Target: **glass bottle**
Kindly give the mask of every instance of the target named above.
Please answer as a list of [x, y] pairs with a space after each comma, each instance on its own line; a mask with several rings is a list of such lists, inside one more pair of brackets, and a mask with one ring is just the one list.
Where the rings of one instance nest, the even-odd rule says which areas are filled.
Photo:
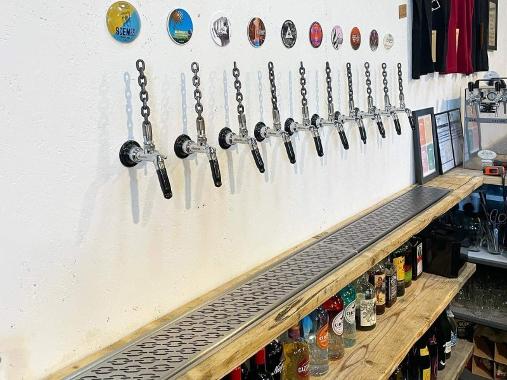
[[438, 353], [439, 364], [438, 365], [438, 370], [443, 370], [446, 365], [446, 360], [447, 352], [450, 352], [451, 338], [451, 326], [444, 312], [437, 320], [436, 325], [437, 331]]
[[323, 305], [324, 309], [327, 311], [329, 318], [329, 323], [330, 327], [329, 332], [329, 344], [328, 355], [330, 360], [336, 360], [342, 358], [344, 354], [343, 331], [344, 307], [343, 299], [337, 294], [326, 301]]
[[302, 380], [309, 380], [309, 351], [308, 344], [302, 339], [299, 324], [290, 328], [288, 332], [287, 340], [284, 342], [283, 347], [284, 363], [282, 371], [282, 380], [291, 380], [295, 379]]
[[356, 334], [355, 311], [356, 295], [355, 288], [352, 284], [348, 284], [348, 285], [339, 291], [339, 296], [343, 299], [344, 305], [344, 315], [343, 338], [345, 347], [351, 347], [355, 345], [356, 341]]
[[386, 261], [384, 265], [385, 269], [386, 277], [386, 307], [390, 307], [396, 302], [397, 298], [397, 276], [396, 269], [390, 261]]
[[266, 352], [265, 348], [260, 349], [255, 356], [255, 368], [252, 370], [250, 379], [254, 380], [273, 380], [272, 376], [267, 372], [266, 365]]
[[423, 248], [422, 239], [417, 236], [413, 236], [410, 241], [412, 253], [412, 280], [415, 281], [420, 277], [423, 271]]
[[283, 350], [282, 345], [278, 339], [275, 339], [266, 346], [266, 364], [267, 372], [272, 376], [273, 380], [281, 380], [281, 374], [283, 366]]
[[397, 297], [402, 297], [405, 293], [405, 272], [404, 268], [405, 260], [405, 253], [408, 245], [404, 244], [392, 253], [392, 257], [393, 257], [392, 261], [396, 269], [397, 277]]
[[438, 343], [436, 333], [436, 329], [433, 324], [428, 331], [427, 335], [429, 340], [427, 342], [431, 365], [431, 380], [437, 380], [438, 374]]
[[410, 244], [405, 252], [404, 267], [404, 285], [405, 289], [409, 287], [411, 285], [412, 281], [413, 274], [412, 259], [412, 248]]
[[428, 337], [424, 336], [418, 341], [417, 345], [418, 357], [417, 355], [418, 373], [418, 379], [423, 380], [431, 380], [431, 362], [428, 347], [426, 342]]
[[454, 318], [454, 314], [452, 312], [449, 308], [447, 308], [446, 313], [451, 329], [451, 341], [449, 350], [449, 354], [448, 359], [451, 355], [451, 350], [457, 343], [458, 338], [457, 333], [457, 324]]
[[227, 377], [225, 378], [228, 380], [242, 380], [242, 369], [240, 365], [239, 367], [237, 367], [229, 373]]
[[325, 374], [329, 369], [328, 347], [329, 343], [329, 318], [327, 312], [320, 306], [309, 315], [312, 323], [311, 329], [307, 340], [309, 345], [310, 353], [310, 374], [314, 376], [320, 376]]
[[383, 263], [379, 263], [371, 270], [369, 279], [371, 284], [375, 287], [376, 309], [376, 314], [379, 315], [383, 314], [385, 312], [386, 304], [386, 272]]
[[375, 290], [372, 284], [369, 283], [367, 274], [365, 274], [357, 280], [356, 291], [356, 328], [359, 330], [371, 330], [375, 328], [376, 324]]

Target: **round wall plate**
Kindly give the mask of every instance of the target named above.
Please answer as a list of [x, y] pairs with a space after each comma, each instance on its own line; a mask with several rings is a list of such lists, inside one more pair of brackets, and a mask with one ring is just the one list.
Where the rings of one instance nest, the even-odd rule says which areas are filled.
[[264, 23], [260, 17], [256, 17], [251, 19], [248, 25], [247, 34], [248, 32], [248, 38], [252, 46], [257, 48], [261, 46], [264, 42], [266, 37], [266, 29]]
[[135, 7], [125, 1], [119, 1], [112, 4], [109, 8], [106, 15], [106, 25], [111, 36], [116, 40], [122, 43], [129, 43], [135, 40], [138, 36], [140, 32], [141, 23], [139, 15]]
[[378, 32], [374, 29], [373, 29], [370, 34], [369, 40], [370, 48], [372, 51], [376, 51], [378, 47], [379, 41], [379, 37]]
[[321, 26], [319, 22], [316, 21], [311, 24], [309, 32], [309, 37], [311, 45], [315, 48], [317, 48], [321, 45], [323, 38], [323, 31]]
[[229, 18], [225, 15], [221, 13], [216, 13], [213, 17], [210, 24], [210, 28], [211, 36], [213, 40], [217, 45], [222, 47], [228, 45], [230, 41], [231, 33], [231, 29], [230, 31], [231, 26]]
[[392, 48], [394, 44], [394, 38], [392, 34], [388, 33], [384, 36], [383, 42], [385, 49], [388, 50]]
[[339, 48], [343, 43], [343, 31], [341, 27], [342, 26], [337, 25], [332, 28], [331, 37], [332, 45], [337, 51]]
[[287, 20], [282, 24], [281, 33], [281, 37], [283, 45], [288, 48], [292, 48], [295, 44], [297, 39], [297, 32], [296, 27], [293, 21], [291, 20]]
[[361, 44], [361, 35], [360, 31], [358, 27], [354, 27], [351, 31], [350, 37], [350, 41], [351, 45], [354, 50], [358, 50]]
[[187, 11], [181, 8], [177, 8], [172, 11], [168, 16], [167, 21], [167, 30], [169, 35], [174, 42], [180, 45], [186, 44], [191, 38], [193, 33], [193, 23], [191, 18]]

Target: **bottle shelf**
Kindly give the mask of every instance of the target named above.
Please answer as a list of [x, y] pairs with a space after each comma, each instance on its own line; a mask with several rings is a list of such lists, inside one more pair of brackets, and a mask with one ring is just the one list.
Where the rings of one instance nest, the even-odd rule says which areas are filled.
[[444, 310], [461, 288], [475, 271], [476, 265], [471, 263], [466, 263], [458, 278], [452, 279], [425, 273], [407, 289], [405, 295], [397, 300], [397, 302], [382, 315], [377, 316], [377, 325], [373, 331], [357, 331], [357, 341], [355, 346], [346, 349], [344, 357], [336, 362], [330, 362], [330, 370], [326, 375], [318, 377], [312, 377], [313, 380], [320, 379], [387, 379], [401, 362], [410, 349]]
[[466, 305], [456, 302], [452, 302], [451, 309], [456, 318], [502, 330], [507, 332], [507, 316], [500, 311], [487, 310], [483, 310], [479, 307], [472, 305]]
[[496, 267], [504, 269], [507, 269], [507, 254], [495, 255], [490, 253], [485, 249], [481, 247], [479, 251], [475, 252], [476, 251], [470, 251], [464, 248], [466, 259], [467, 261], [479, 264]]
[[459, 339], [456, 345], [452, 350], [452, 354], [450, 358], [446, 360], [446, 366], [444, 370], [438, 372], [438, 380], [457, 380], [463, 371], [466, 364], [468, 360], [472, 355], [473, 351], [473, 343], [463, 339]]

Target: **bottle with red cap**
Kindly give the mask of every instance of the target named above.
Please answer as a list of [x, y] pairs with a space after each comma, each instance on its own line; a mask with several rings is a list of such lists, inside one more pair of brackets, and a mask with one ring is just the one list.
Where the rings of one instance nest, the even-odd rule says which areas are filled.
[[242, 369], [240, 365], [239, 367], [237, 367], [229, 373], [226, 379], [229, 380], [242, 380]]
[[272, 376], [268, 372], [266, 368], [266, 352], [265, 348], [263, 348], [257, 352], [255, 356], [255, 368], [251, 368], [251, 373], [250, 380], [273, 380]]

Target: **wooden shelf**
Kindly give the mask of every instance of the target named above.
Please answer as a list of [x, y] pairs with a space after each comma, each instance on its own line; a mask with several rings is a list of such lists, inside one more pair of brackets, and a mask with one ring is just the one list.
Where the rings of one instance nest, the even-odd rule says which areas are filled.
[[446, 361], [446, 368], [442, 371], [438, 371], [438, 380], [457, 380], [462, 373], [467, 362], [472, 355], [473, 349], [473, 343], [463, 339], [459, 339], [455, 347], [453, 347], [452, 352], [451, 358]]
[[[405, 223], [359, 254], [311, 285], [303, 292], [289, 299], [280, 306], [272, 310], [261, 320], [257, 321], [248, 328], [232, 336], [213, 350], [205, 360], [199, 362], [179, 378], [188, 379], [218, 379], [225, 375], [317, 307], [384, 258], [414, 235], [420, 232], [434, 220], [446, 212], [482, 185], [482, 178], [449, 173], [436, 178], [425, 185], [450, 189], [449, 193], [436, 203]], [[246, 273], [155, 321], [141, 328], [110, 346], [106, 347], [55, 373], [51, 378], [57, 379], [70, 375], [76, 371], [156, 329], [237, 286], [264, 269], [273, 265], [297, 251], [310, 245], [365, 215], [384, 204], [410, 190], [411, 186], [364, 211], [324, 231], [288, 250], [266, 263]], [[407, 301], [401, 300], [395, 310]], [[418, 283], [423, 283], [427, 279], [421, 279]], [[434, 294], [441, 294], [436, 288]]]
[[482, 325], [487, 326], [505, 331], [507, 331], [507, 315], [500, 311], [482, 310], [478, 307], [467, 305], [459, 304], [458, 302], [454, 301], [451, 306], [451, 309], [456, 318]]
[[336, 362], [331, 362], [330, 370], [326, 375], [313, 379], [387, 379], [401, 362], [411, 348], [416, 342], [429, 328], [475, 271], [475, 264], [467, 263], [457, 279], [452, 279], [425, 273], [406, 290], [405, 296], [398, 298], [397, 302], [382, 315], [378, 316], [376, 329], [369, 331], [357, 331], [357, 344], [350, 349], [346, 349], [345, 357]]
[[484, 176], [482, 171], [480, 170], [465, 169], [465, 168], [460, 167], [458, 168], [453, 169], [448, 173], [450, 174], [457, 175], [461, 175], [475, 177], [481, 177], [483, 180], [483, 184], [486, 185], [496, 185], [501, 186], [502, 182], [501, 177], [489, 176]]

